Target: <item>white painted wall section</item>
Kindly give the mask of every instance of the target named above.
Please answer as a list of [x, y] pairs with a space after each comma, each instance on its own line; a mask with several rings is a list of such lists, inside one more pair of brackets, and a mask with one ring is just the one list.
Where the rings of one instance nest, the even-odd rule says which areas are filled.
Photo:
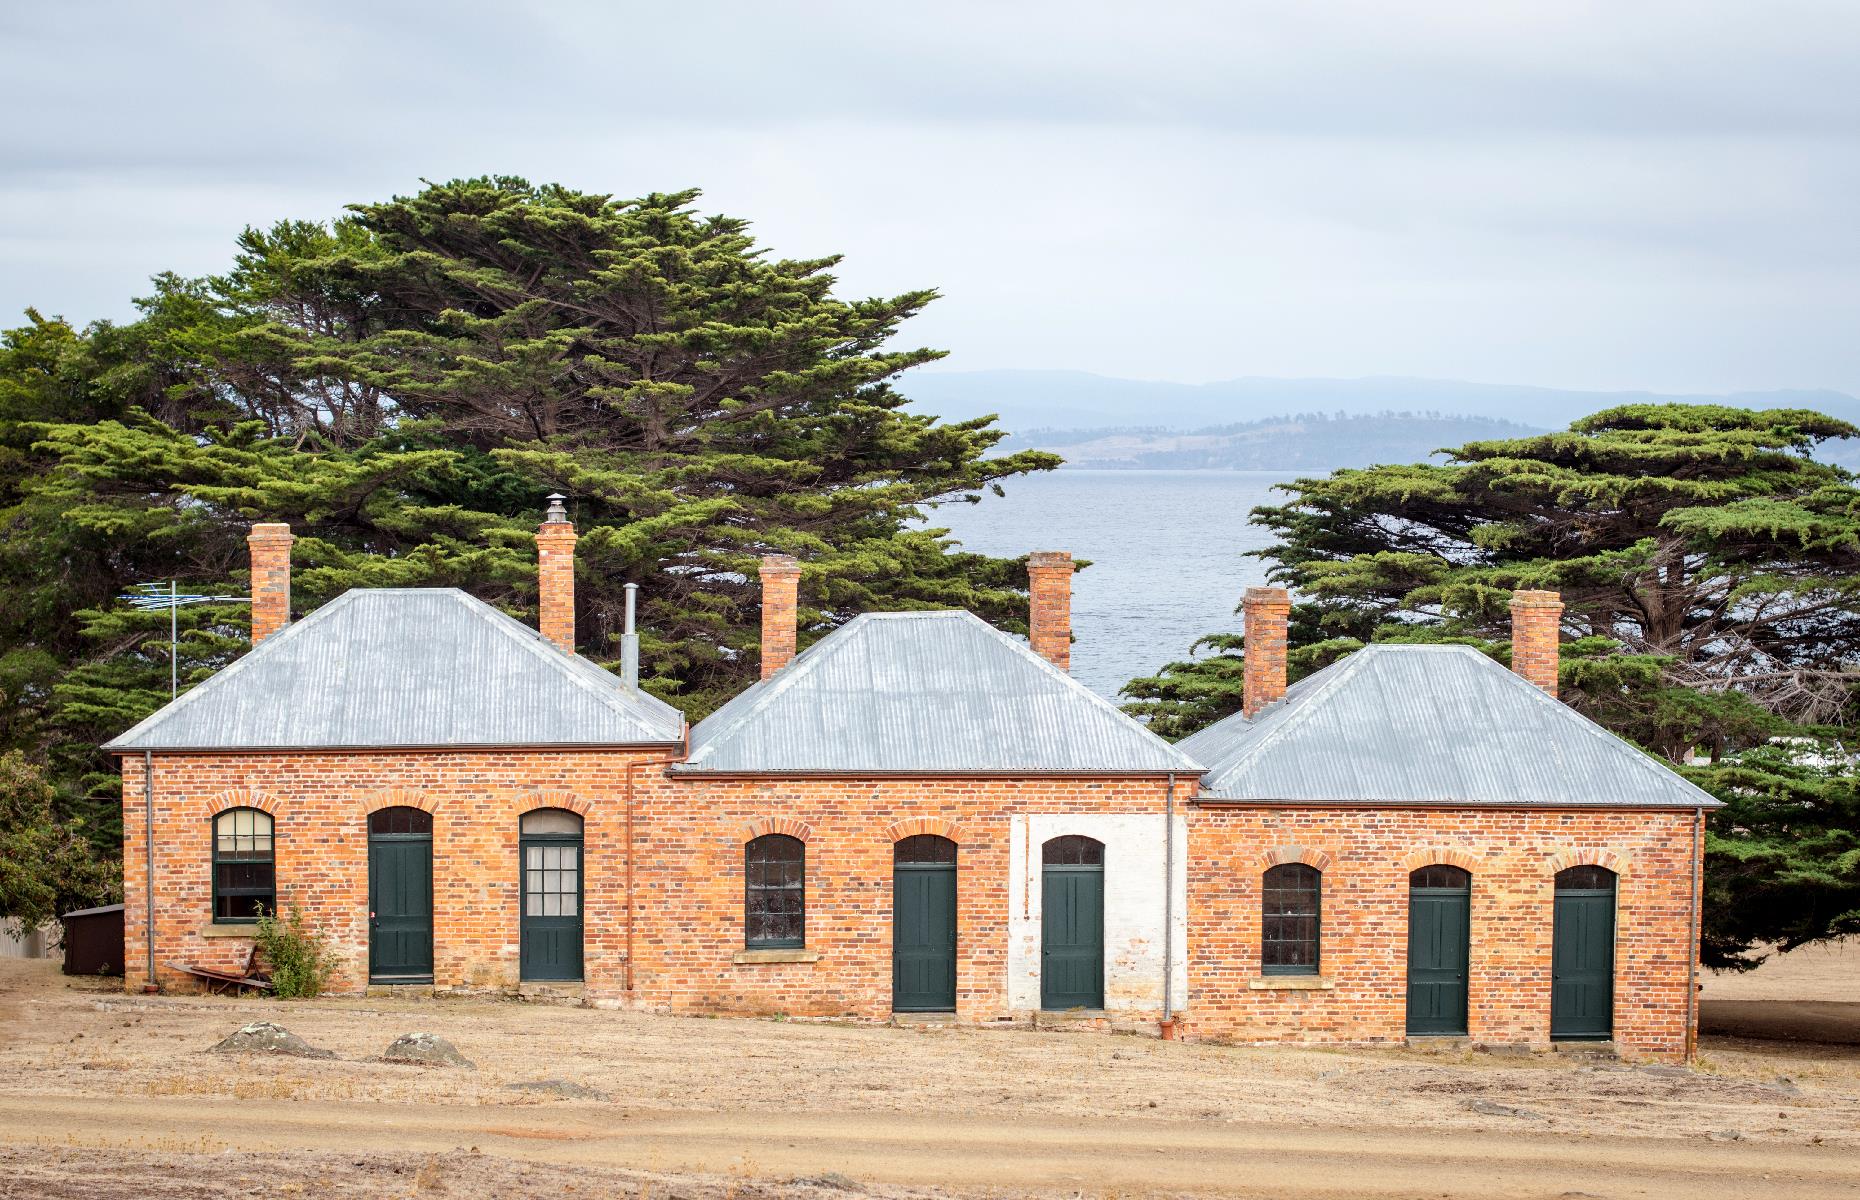
[[[1030, 814], [1011, 817], [1008, 997], [1014, 1011], [1036, 1010], [1040, 1003], [1042, 847], [1050, 838], [1084, 834], [1104, 844], [1105, 1011], [1161, 1011], [1163, 994], [1164, 929], [1165, 816], [1152, 814]], [[1186, 821], [1178, 815], [1174, 820], [1173, 931], [1171, 999], [1174, 1009], [1183, 1009], [1186, 999]]]

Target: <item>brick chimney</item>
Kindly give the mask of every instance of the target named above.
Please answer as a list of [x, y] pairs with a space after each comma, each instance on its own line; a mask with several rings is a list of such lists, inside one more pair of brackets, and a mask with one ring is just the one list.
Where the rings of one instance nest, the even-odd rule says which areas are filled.
[[575, 609], [574, 556], [577, 534], [565, 511], [564, 496], [558, 493], [548, 496], [549, 506], [536, 535], [538, 551], [539, 630], [545, 638], [567, 654], [575, 654]]
[[1537, 590], [1514, 591], [1510, 604], [1512, 619], [1512, 668], [1516, 673], [1554, 697], [1558, 694], [1559, 642], [1561, 616], [1564, 608], [1558, 592]]
[[290, 555], [294, 537], [287, 523], [260, 523], [253, 526], [248, 534], [251, 574], [251, 643], [254, 647], [286, 626], [290, 620], [291, 572]]
[[1286, 589], [1273, 587], [1249, 587], [1244, 594], [1243, 607], [1244, 616], [1243, 713], [1249, 719], [1284, 696], [1287, 686], [1287, 657], [1290, 599]]
[[761, 678], [767, 679], [789, 663], [796, 654], [798, 583], [800, 570], [797, 560], [790, 555], [773, 554], [762, 557], [759, 569], [762, 594], [761, 631]]
[[1075, 568], [1071, 554], [1063, 551], [1032, 552], [1027, 559], [1030, 584], [1029, 642], [1032, 649], [1061, 669], [1069, 671], [1071, 636], [1071, 586]]

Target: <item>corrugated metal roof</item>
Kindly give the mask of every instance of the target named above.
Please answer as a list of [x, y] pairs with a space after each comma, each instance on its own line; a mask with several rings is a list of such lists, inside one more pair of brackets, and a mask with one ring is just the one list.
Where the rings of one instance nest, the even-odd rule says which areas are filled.
[[1469, 646], [1372, 645], [1301, 681], [1252, 721], [1236, 714], [1185, 740], [1178, 748], [1211, 766], [1203, 787], [1207, 798], [1325, 802], [1636, 807], [1654, 806], [1713, 807], [1719, 802], [1667, 767]]
[[693, 729], [691, 758], [675, 772], [911, 774], [972, 773], [1200, 773], [1198, 764], [1026, 646], [965, 611], [864, 613], [830, 634], [770, 679], [756, 683]]
[[457, 589], [355, 589], [270, 637], [240, 659], [140, 723], [104, 749], [129, 750], [676, 744], [683, 738], [684, 717], [664, 702], [624, 685], [617, 676], [578, 656], [564, 654], [534, 630]]

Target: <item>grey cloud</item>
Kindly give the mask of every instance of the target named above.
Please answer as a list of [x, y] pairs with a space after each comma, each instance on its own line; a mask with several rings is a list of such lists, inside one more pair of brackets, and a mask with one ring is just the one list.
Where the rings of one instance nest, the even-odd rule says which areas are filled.
[[222, 270], [237, 228], [413, 190], [421, 179], [500, 171], [624, 194], [699, 184], [709, 207], [748, 215], [780, 253], [845, 252], [848, 290], [944, 289], [912, 338], [953, 348], [960, 366], [1058, 366], [1187, 379], [1253, 374], [1461, 376], [1575, 386], [1860, 388], [1860, 240], [1848, 211], [1860, 176], [1860, 8], [1847, 3], [1427, 4], [1318, 0], [1294, 4], [684, 4], [388, 4], [326, 8], [254, 3], [40, 5], [0, 19], [0, 303], [9, 315], [31, 302], [78, 317], [121, 314], [153, 270]]

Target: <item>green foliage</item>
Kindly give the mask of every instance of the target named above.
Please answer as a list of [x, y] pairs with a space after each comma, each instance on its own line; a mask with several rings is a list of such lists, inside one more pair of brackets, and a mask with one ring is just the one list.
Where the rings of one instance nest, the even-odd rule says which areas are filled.
[[[1253, 512], [1279, 539], [1261, 554], [1295, 594], [1288, 668], [1294, 679], [1363, 641], [1459, 639], [1509, 661], [1509, 594], [1518, 587], [1558, 590], [1567, 605], [1559, 677], [1564, 699], [1615, 732], [1677, 763], [1700, 748], [1717, 764], [1699, 778], [1729, 803], [1711, 822], [1705, 954], [1716, 965], [1746, 962], [1761, 942], [1792, 946], [1854, 929], [1854, 783], [1817, 766], [1784, 764], [1757, 747], [1808, 728], [1854, 729], [1860, 652], [1860, 494], [1848, 473], [1811, 457], [1825, 439], [1856, 436], [1852, 426], [1810, 411], [1651, 404], [1619, 407], [1584, 418], [1565, 432], [1470, 444], [1445, 452], [1445, 461], [1341, 470], [1287, 485], [1291, 500]], [[1166, 736], [1180, 737], [1241, 708], [1244, 640], [1226, 633], [1199, 642], [1197, 656], [1127, 685], [1128, 707]]]
[[[1502, 645], [1508, 635], [1510, 592], [1521, 587], [1556, 589], [1566, 603], [1565, 628], [1584, 642], [1566, 647], [1563, 673], [1573, 704], [1675, 762], [1696, 745], [1733, 746], [1783, 724], [1853, 720], [1854, 658], [1860, 647], [1860, 498], [1847, 472], [1808, 457], [1822, 440], [1856, 434], [1848, 424], [1805, 410], [1750, 410], [1698, 405], [1630, 405], [1594, 414], [1565, 432], [1470, 444], [1445, 452], [1447, 461], [1343, 470], [1285, 485], [1293, 499], [1252, 514], [1279, 537], [1263, 554], [1295, 593], [1293, 647], [1335, 638], [1378, 639], [1417, 626]], [[1132, 694], [1170, 719], [1172, 677], [1185, 674], [1220, 688], [1193, 664], [1132, 685]], [[1239, 703], [1202, 694], [1193, 700], [1200, 713]], [[1199, 715], [1185, 709], [1175, 727], [1194, 726]]]
[[[641, 583], [642, 682], [698, 718], [756, 677], [759, 623], [753, 564], [766, 551], [803, 558], [803, 642], [868, 609], [965, 606], [1011, 628], [1024, 623], [1025, 564], [959, 552], [940, 531], [914, 527], [940, 503], [973, 501], [1005, 480], [1058, 464], [1050, 453], [997, 454], [1003, 433], [985, 419], [946, 424], [908, 410], [897, 377], [941, 352], [897, 345], [901, 326], [935, 297], [926, 289], [891, 298], [844, 299], [834, 295], [833, 258], [782, 259], [755, 245], [743, 220], [695, 213], [691, 191], [623, 201], [504, 177], [438, 184], [325, 224], [292, 220], [242, 234], [231, 271], [210, 279], [157, 276], [135, 322], [78, 327], [38, 315], [0, 337], [0, 743], [44, 762], [56, 810], [109, 854], [119, 838], [116, 766], [95, 749], [168, 699], [167, 614], [134, 614], [117, 597], [137, 582], [177, 580], [187, 589], [237, 595], [247, 589], [245, 533], [254, 520], [288, 520], [295, 530], [293, 602], [302, 613], [355, 586], [455, 586], [526, 619], [536, 603], [534, 531], [548, 491], [568, 492], [578, 529], [577, 620], [583, 650], [598, 661], [617, 654], [626, 582]], [[243, 651], [249, 619], [241, 606], [184, 610], [177, 656], [184, 688]]]
[[323, 933], [310, 927], [301, 910], [294, 906], [281, 918], [274, 912], [260, 911], [255, 929], [255, 945], [268, 968], [275, 995], [283, 999], [314, 998], [326, 987], [336, 968], [336, 958]]
[[31, 928], [58, 914], [97, 903], [121, 900], [120, 863], [97, 856], [77, 831], [57, 819], [52, 807], [53, 790], [41, 771], [17, 751], [0, 753], [0, 918], [16, 918]]
[[1758, 947], [1772, 944], [1783, 951], [1828, 938], [1860, 934], [1860, 765], [1837, 741], [1800, 738], [1748, 750], [1687, 774], [1726, 803], [1708, 824], [1703, 962], [1715, 967], [1748, 968], [1762, 960]]

